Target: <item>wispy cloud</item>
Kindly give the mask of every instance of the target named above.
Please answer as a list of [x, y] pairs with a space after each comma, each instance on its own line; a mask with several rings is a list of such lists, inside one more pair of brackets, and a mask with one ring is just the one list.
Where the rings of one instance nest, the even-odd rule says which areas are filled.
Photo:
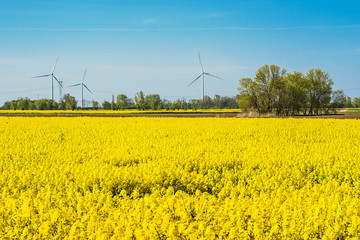
[[156, 18], [147, 18], [149, 19], [144, 19], [142, 22], [143, 25], [150, 25], [158, 22], [158, 19]]
[[14, 58], [0, 58], [0, 64], [11, 64], [18, 63], [22, 61], [22, 59]]
[[[333, 25], [335, 26], [304, 26], [272, 27], [253, 27], [235, 26], [231, 26], [208, 28], [193, 28], [189, 27], [181, 28], [0, 28], [0, 31], [106, 31], [110, 32], [114, 31], [125, 32], [155, 31], [165, 31], [163, 32], [170, 31], [217, 31], [221, 30], [236, 31], [278, 31], [301, 30], [325, 30], [330, 29], [328, 30], [335, 29], [360, 29], [360, 25], [343, 25], [339, 26]], [[158, 21], [154, 19], [148, 19], [143, 22], [149, 25]]]
[[214, 12], [210, 13], [204, 16], [207, 18], [221, 18], [226, 17], [230, 15], [232, 15], [232, 13], [228, 12]]
[[0, 28], [0, 31], [110, 31], [108, 32], [115, 31], [133, 32], [138, 31], [147, 31], [146, 29], [128, 28]]
[[255, 31], [259, 31], [272, 30], [277, 31], [296, 30], [317, 30], [336, 29], [355, 29], [360, 28], [360, 25], [334, 25], [332, 26], [298, 26], [278, 27], [231, 27], [225, 27], [224, 30], [226, 29], [229, 30], [242, 30], [247, 31], [245, 30]]

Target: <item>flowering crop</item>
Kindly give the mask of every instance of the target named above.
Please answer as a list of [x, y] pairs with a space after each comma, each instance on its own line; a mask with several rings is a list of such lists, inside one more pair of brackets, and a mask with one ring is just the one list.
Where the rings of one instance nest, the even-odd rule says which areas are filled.
[[307, 239], [320, 238], [329, 239], [360, 238], [360, 126], [358, 120], [308, 119], [293, 119], [141, 118], [102, 118], [98, 117], [50, 118], [0, 117], [0, 239], [32, 238], [37, 239], [167, 239], [217, 239]]
[[74, 110], [76, 111], [69, 110], [0, 110], [0, 114], [7, 114], [11, 115], [12, 114], [33, 115], [62, 114], [90, 114], [94, 115], [99, 114], [146, 114], [169, 113], [241, 113], [241, 109], [199, 109], [195, 110], [193, 109], [165, 110], [166, 109], [158, 110], [140, 110], [133, 109], [129, 110], [114, 110], [116, 111], [110, 110]]

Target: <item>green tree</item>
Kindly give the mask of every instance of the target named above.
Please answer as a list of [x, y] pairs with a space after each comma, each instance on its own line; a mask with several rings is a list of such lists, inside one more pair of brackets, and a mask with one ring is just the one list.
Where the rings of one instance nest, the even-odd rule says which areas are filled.
[[114, 94], [112, 94], [111, 108], [111, 110], [115, 110], [115, 103], [114, 98]]
[[352, 99], [352, 106], [356, 108], [359, 108], [360, 106], [360, 97], [355, 97], [353, 98]]
[[6, 101], [1, 108], [1, 109], [6, 110], [10, 110], [11, 109], [11, 105], [10, 101]]
[[107, 101], [104, 101], [102, 104], [102, 108], [105, 110], [110, 110], [111, 108], [111, 103]]
[[345, 104], [347, 108], [352, 108], [353, 106], [351, 97], [346, 97], [346, 99]]
[[286, 91], [285, 89], [286, 96], [284, 100], [284, 101], [288, 102], [286, 106], [288, 111], [289, 112], [293, 115], [299, 115], [301, 110], [303, 110], [305, 116], [306, 112], [306, 106], [307, 102], [306, 95], [307, 82], [306, 82], [304, 74], [300, 72], [295, 72], [293, 73], [289, 73], [285, 76], [284, 81], [285, 81]]
[[263, 110], [260, 105], [260, 98], [259, 93], [260, 95], [260, 89], [259, 84], [258, 84], [250, 78], [243, 78], [239, 80], [239, 88], [238, 86], [239, 94], [238, 100], [239, 102], [239, 106], [243, 111], [247, 111], [253, 109], [257, 109], [258, 113], [262, 113]]
[[32, 100], [30, 100], [29, 103], [29, 110], [35, 110], [36, 108], [35, 102]]
[[37, 110], [50, 110], [51, 108], [51, 100], [49, 99], [37, 99], [39, 100], [35, 100], [35, 105]]
[[337, 90], [333, 92], [331, 98], [332, 108], [343, 108], [345, 106], [347, 99], [347, 98], [343, 90]]
[[76, 99], [74, 98], [76, 97], [74, 97], [69, 94], [65, 94], [63, 97], [65, 104], [66, 109], [71, 110], [72, 110], [76, 109], [77, 103]]
[[146, 106], [148, 106], [153, 110], [157, 110], [161, 109], [162, 105], [162, 101], [159, 94], [150, 94], [145, 97]]
[[325, 72], [318, 68], [315, 69], [313, 68], [308, 71], [306, 75], [307, 85], [307, 92], [309, 107], [309, 115], [319, 115], [319, 110], [328, 106], [330, 102], [331, 98], [332, 88], [333, 83], [328, 73]]
[[25, 98], [25, 99], [20, 98], [22, 99], [18, 99], [17, 104], [17, 109], [24, 110], [28, 110], [29, 108], [29, 99]]
[[214, 106], [216, 109], [220, 109], [222, 107], [221, 104], [221, 96], [217, 94], [216, 93], [213, 99], [213, 102]]
[[12, 110], [16, 110], [17, 108], [17, 101], [16, 100], [12, 100], [10, 103], [10, 109]]
[[65, 110], [66, 108], [66, 107], [65, 103], [64, 98], [61, 98], [60, 102], [59, 100], [59, 105], [58, 109], [61, 110]]
[[59, 109], [59, 103], [55, 101], [52, 101], [52, 108], [50, 109]]
[[282, 91], [284, 86], [282, 80], [286, 73], [286, 69], [282, 69], [277, 65], [273, 64], [269, 66], [269, 65], [265, 64], [257, 70], [256, 74], [254, 79], [257, 84], [258, 92], [258, 100], [259, 108], [263, 111], [267, 112], [271, 112], [274, 106], [278, 107], [280, 102], [282, 101], [282, 96], [277, 95]]
[[136, 94], [134, 98], [135, 102], [137, 108], [141, 110], [145, 110], [146, 108], [146, 104], [145, 97], [143, 93], [143, 91], [141, 91], [137, 93]]
[[117, 109], [121, 109], [123, 110], [129, 107], [128, 103], [128, 99], [126, 95], [124, 94], [120, 94], [118, 95], [117, 96], [116, 107]]
[[97, 110], [99, 107], [99, 103], [98, 102], [93, 100], [92, 103], [92, 108], [93, 110]]

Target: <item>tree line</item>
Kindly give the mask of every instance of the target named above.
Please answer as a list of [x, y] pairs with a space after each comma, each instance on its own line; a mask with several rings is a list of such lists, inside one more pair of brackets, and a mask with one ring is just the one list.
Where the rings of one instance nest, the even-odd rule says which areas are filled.
[[345, 106], [347, 108], [360, 108], [360, 97], [356, 97], [352, 98], [348, 96], [346, 97]]
[[335, 92], [332, 88], [333, 82], [328, 73], [325, 72], [319, 68], [310, 68], [306, 74], [296, 71], [291, 73], [277, 65], [269, 65], [265, 64], [256, 71], [254, 79], [248, 78], [243, 78], [239, 80], [239, 93], [238, 97], [239, 101], [239, 108], [246, 110], [256, 110], [259, 114], [272, 113], [279, 115], [317, 115], [321, 113], [326, 113], [335, 112], [337, 108], [341, 108], [345, 106], [347, 98], [342, 90], [337, 90]]
[[130, 98], [124, 94], [112, 95], [111, 101], [104, 100], [101, 105], [96, 101], [91, 101], [89, 106], [85, 108], [78, 107], [76, 98], [66, 93], [59, 102], [48, 99], [31, 100], [27, 98], [22, 98], [5, 102], [1, 108], [4, 110], [64, 110], [87, 109], [91, 109], [95, 110], [99, 109], [110, 110], [126, 110], [130, 109], [149, 110], [159, 110], [164, 109], [168, 110], [193, 109], [234, 109], [238, 108], [238, 102], [237, 97], [231, 97], [216, 95], [212, 98], [206, 95], [202, 100], [192, 99], [188, 101], [184, 99], [179, 99], [172, 101], [166, 99], [162, 99], [159, 94], [153, 94], [145, 95], [142, 90], [136, 94], [134, 98]]
[[46, 99], [31, 100], [27, 98], [21, 98], [14, 100], [5, 102], [1, 109], [8, 110], [64, 110], [87, 109], [124, 110], [128, 109], [151, 110], [159, 110], [164, 109], [168, 110], [191, 109], [235, 109], [239, 108], [245, 111], [256, 111], [260, 114], [272, 113], [278, 115], [317, 115], [323, 113], [329, 113], [336, 112], [336, 108], [351, 107], [360, 107], [360, 97], [351, 98], [345, 95], [343, 90], [332, 90], [333, 82], [329, 74], [318, 68], [312, 68], [308, 70], [306, 74], [299, 72], [287, 72], [287, 70], [275, 64], [269, 65], [265, 64], [256, 71], [254, 78], [244, 78], [240, 79], [238, 88], [239, 94], [234, 97], [221, 96], [216, 94], [213, 98], [206, 96], [202, 99], [192, 99], [188, 101], [184, 99], [179, 99], [172, 101], [166, 99], [162, 99], [159, 94], [152, 94], [146, 95], [140, 90], [132, 99], [124, 94], [112, 95], [111, 101], [104, 100], [101, 105], [96, 101], [91, 101], [86, 108], [77, 107], [77, 100], [69, 94], [65, 94], [59, 102]]

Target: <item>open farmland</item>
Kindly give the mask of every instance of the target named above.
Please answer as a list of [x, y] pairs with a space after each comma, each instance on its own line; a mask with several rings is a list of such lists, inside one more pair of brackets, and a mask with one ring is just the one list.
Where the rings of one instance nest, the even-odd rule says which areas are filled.
[[353, 237], [357, 240], [360, 236], [360, 126], [358, 120], [314, 119], [178, 118], [128, 118], [74, 117], [42, 118], [0, 117], [0, 239], [32, 238], [37, 239], [53, 238], [58, 239], [193, 239], [197, 238], [210, 239], [220, 238], [239, 239], [308, 239], [315, 238], [338, 239]]

